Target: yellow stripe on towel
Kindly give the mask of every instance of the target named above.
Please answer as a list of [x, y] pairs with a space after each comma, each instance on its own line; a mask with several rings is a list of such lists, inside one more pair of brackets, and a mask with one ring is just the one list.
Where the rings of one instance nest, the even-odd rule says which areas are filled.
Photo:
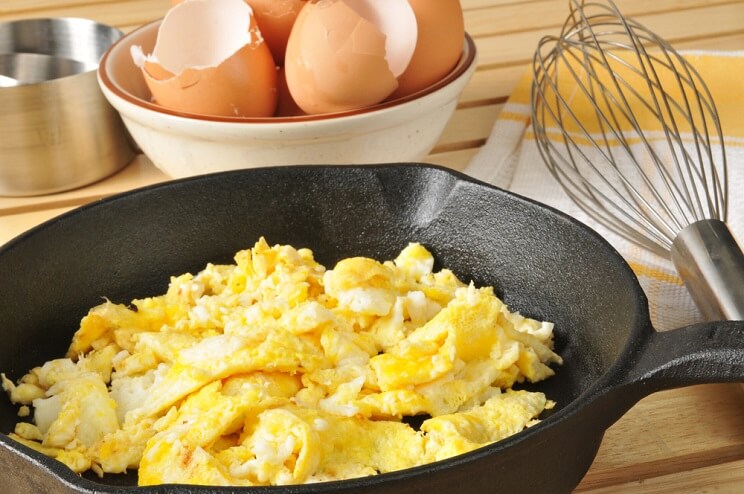
[[636, 262], [630, 261], [628, 263], [635, 274], [639, 277], [643, 276], [651, 279], [670, 284], [682, 286], [683, 282], [678, 275], [650, 266]]

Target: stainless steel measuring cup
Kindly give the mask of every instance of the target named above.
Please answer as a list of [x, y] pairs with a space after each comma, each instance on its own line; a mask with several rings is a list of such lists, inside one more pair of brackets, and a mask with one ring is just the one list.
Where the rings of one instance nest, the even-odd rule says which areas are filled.
[[0, 195], [11, 196], [37, 195], [62, 191], [86, 185], [110, 175], [130, 162], [135, 153], [135, 148], [124, 127], [117, 112], [110, 106], [101, 93], [97, 83], [95, 70], [101, 57], [112, 43], [124, 34], [117, 29], [87, 19], [73, 18], [31, 19], [0, 23]]

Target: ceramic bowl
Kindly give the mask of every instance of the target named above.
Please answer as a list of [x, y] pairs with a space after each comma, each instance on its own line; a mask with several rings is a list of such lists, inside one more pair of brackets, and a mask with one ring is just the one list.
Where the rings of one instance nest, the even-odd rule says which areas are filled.
[[436, 143], [455, 109], [460, 95], [475, 70], [476, 62], [476, 49], [472, 39], [466, 34], [462, 55], [456, 67], [444, 78], [430, 87], [412, 95], [355, 111], [309, 116], [263, 118], [219, 117], [180, 113], [163, 108], [153, 102], [140, 70], [132, 61], [130, 47], [140, 45], [145, 53], [151, 53], [161, 21], [155, 21], [127, 34], [111, 47], [101, 60], [98, 71], [99, 84], [106, 98], [119, 113], [134, 140], [157, 167], [172, 177], [183, 177], [218, 171], [273, 165], [312, 164], [359, 164], [419, 161], [427, 155]]

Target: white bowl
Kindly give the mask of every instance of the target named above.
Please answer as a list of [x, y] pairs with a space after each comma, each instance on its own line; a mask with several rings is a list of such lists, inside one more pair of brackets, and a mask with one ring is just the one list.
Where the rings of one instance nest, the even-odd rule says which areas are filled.
[[476, 68], [476, 48], [471, 38], [466, 34], [463, 53], [456, 67], [441, 81], [413, 95], [355, 111], [309, 116], [262, 118], [218, 117], [181, 113], [165, 109], [151, 102], [151, 96], [140, 70], [132, 61], [129, 49], [133, 45], [140, 45], [147, 54], [152, 51], [160, 21], [154, 21], [124, 36], [107, 51], [99, 64], [98, 81], [104, 95], [118, 112], [135, 141], [156, 166], [172, 177], [182, 177], [225, 170], [274, 165], [309, 164], [358, 164], [421, 161], [435, 145], [456, 107], [458, 98]]

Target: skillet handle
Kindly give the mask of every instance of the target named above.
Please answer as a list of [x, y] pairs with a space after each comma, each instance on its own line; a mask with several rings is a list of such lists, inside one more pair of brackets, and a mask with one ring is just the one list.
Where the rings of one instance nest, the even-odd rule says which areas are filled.
[[702, 323], [664, 332], [657, 332], [650, 328], [646, 336], [626, 350], [626, 356], [594, 397], [589, 397], [587, 405], [593, 409], [592, 416], [597, 417], [605, 429], [614, 423], [641, 399], [657, 391], [699, 384], [734, 382], [744, 382], [744, 321], [722, 321]]
[[629, 359], [630, 365], [621, 386], [627, 385], [635, 389], [641, 397], [660, 390], [697, 384], [728, 382], [744, 382], [744, 321], [721, 321], [693, 325], [678, 329], [664, 332], [653, 332]]

